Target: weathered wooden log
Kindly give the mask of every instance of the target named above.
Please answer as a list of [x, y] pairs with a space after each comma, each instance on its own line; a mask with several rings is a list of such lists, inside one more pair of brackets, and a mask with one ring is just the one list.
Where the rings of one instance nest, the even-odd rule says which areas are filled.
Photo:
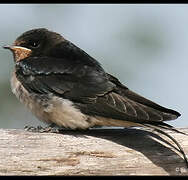
[[[66, 130], [61, 133], [35, 133], [17, 129], [0, 129], [0, 175], [188, 175], [188, 169], [186, 168], [184, 160], [181, 155], [177, 150], [175, 145], [167, 137], [163, 136], [139, 129], [135, 129], [95, 129], [84, 131], [70, 131]], [[186, 154], [188, 154], [188, 136], [173, 132], [166, 131], [176, 139], [182, 146]], [[188, 129], [178, 129], [183, 132], [188, 133]]]

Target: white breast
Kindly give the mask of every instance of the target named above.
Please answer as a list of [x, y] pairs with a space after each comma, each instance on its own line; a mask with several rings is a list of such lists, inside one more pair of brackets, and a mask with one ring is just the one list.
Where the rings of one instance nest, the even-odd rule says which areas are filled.
[[15, 73], [13, 73], [13, 75], [11, 79], [11, 85], [12, 91], [16, 96], [26, 107], [30, 109], [32, 113], [36, 115], [39, 119], [47, 123], [54, 123], [58, 125], [59, 126], [67, 127], [73, 129], [80, 128], [85, 129], [91, 126], [93, 126], [93, 123], [87, 121], [89, 117], [80, 112], [80, 110], [74, 107], [72, 102], [66, 99], [61, 98], [53, 95], [51, 94], [48, 95], [48, 100], [43, 97], [45, 96], [41, 96], [29, 93], [28, 92], [22, 85], [18, 80], [15, 75]]

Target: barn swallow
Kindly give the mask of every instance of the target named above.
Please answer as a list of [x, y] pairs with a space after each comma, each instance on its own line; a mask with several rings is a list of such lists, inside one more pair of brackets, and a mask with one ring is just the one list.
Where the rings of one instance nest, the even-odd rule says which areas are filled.
[[138, 126], [150, 128], [167, 136], [174, 141], [182, 153], [187, 164], [187, 160], [184, 152], [176, 140], [163, 131], [161, 129], [167, 129], [180, 132], [163, 121], [174, 120], [180, 116], [179, 112], [166, 108], [135, 93], [122, 84], [117, 78], [106, 72], [102, 67], [99, 62], [89, 55], [84, 51], [69, 41], [59, 34], [48, 30], [44, 28], [39, 28], [30, 30], [24, 33], [16, 39], [13, 45], [3, 47], [11, 50], [14, 56], [15, 68], [12, 75], [11, 82], [11, 87], [13, 92], [20, 101], [27, 106], [36, 117], [46, 123], [72, 129], [86, 129], [97, 126], [137, 127]]

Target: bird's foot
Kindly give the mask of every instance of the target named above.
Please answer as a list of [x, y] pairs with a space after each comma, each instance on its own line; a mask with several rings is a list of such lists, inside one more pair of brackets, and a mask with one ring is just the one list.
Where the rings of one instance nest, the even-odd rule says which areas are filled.
[[31, 132], [46, 133], [58, 133], [62, 131], [62, 128], [60, 128], [56, 126], [53, 124], [50, 125], [46, 127], [39, 126], [35, 127], [31, 126], [26, 126], [25, 125], [24, 130]]

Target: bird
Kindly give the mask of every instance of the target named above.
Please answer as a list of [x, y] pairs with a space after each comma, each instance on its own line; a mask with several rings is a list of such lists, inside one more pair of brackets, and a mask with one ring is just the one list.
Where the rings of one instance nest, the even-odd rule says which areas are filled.
[[99, 62], [84, 51], [58, 33], [49, 30], [45, 28], [37, 28], [26, 31], [22, 34], [14, 41], [13, 45], [4, 46], [4, 48], [11, 50], [13, 54], [15, 64], [11, 79], [11, 87], [12, 91], [19, 100], [40, 120], [48, 124], [75, 130], [80, 129], [84, 130], [94, 127], [101, 127], [105, 126], [114, 127], [142, 127], [152, 129], [170, 138], [179, 148], [185, 160], [187, 167], [188, 163], [184, 151], [177, 141], [163, 130], [166, 129], [179, 132], [176, 128], [164, 122], [165, 121], [177, 119], [181, 114], [174, 110], [166, 108], [134, 92], [119, 81], [116, 77], [105, 71]]

